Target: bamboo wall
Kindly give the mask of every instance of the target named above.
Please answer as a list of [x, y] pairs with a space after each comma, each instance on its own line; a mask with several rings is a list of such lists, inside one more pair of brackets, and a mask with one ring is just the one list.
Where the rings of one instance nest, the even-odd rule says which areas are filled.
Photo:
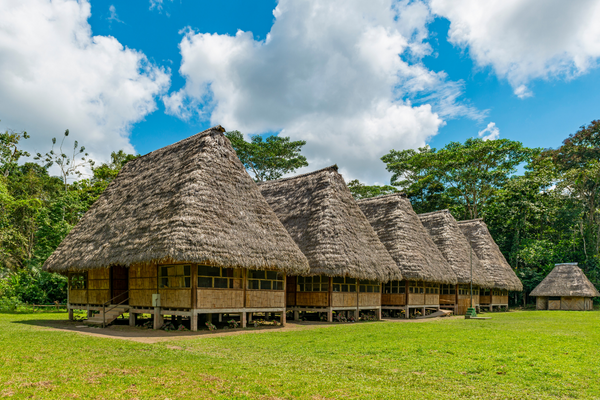
[[381, 297], [381, 304], [385, 306], [402, 306], [406, 305], [406, 298], [405, 294], [382, 294]]
[[456, 295], [454, 294], [440, 294], [439, 297], [439, 304], [442, 306], [454, 306], [456, 302]]
[[157, 293], [157, 275], [158, 271], [156, 265], [152, 264], [151, 265], [137, 266], [131, 266], [129, 269], [129, 305], [134, 306], [152, 308], [152, 294]]
[[508, 295], [502, 295], [500, 296], [496, 295], [492, 295], [491, 298], [491, 304], [508, 304]]
[[332, 292], [331, 295], [331, 307], [357, 307], [358, 297], [357, 292]]
[[295, 305], [300, 306], [304, 306], [325, 307], [329, 306], [329, 292], [296, 292], [295, 295]]
[[110, 268], [96, 268], [88, 270], [88, 303], [92, 305], [101, 305], [107, 302], [111, 299], [110, 294]]
[[539, 310], [547, 310], [548, 308], [548, 299], [547, 297], [539, 296], [536, 299], [536, 309]]
[[87, 304], [87, 290], [85, 289], [70, 289], [69, 294], [69, 303], [72, 304]]
[[246, 293], [246, 308], [285, 308], [285, 293], [283, 290], [279, 291], [265, 290], [247, 290]]
[[237, 289], [197, 289], [197, 304], [196, 308], [201, 309], [207, 309], [212, 308], [216, 309], [235, 308], [244, 308], [244, 291]]
[[492, 303], [492, 296], [490, 295], [484, 295], [486, 296], [480, 295], [479, 300], [479, 304], [482, 305], [487, 305]]
[[364, 292], [359, 294], [359, 306], [374, 306], [379, 307], [381, 304], [381, 293], [377, 292], [378, 293], [364, 293]]

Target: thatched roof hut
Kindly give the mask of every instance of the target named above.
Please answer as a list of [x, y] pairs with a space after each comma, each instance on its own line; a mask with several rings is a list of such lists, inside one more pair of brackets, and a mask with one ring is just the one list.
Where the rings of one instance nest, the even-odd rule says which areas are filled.
[[404, 278], [410, 280], [449, 284], [457, 284], [456, 275], [424, 228], [418, 216], [413, 210], [409, 200], [402, 194], [392, 194], [364, 199], [358, 201], [359, 206], [377, 233], [381, 241], [385, 246], [401, 271]]
[[589, 280], [578, 266], [577, 263], [565, 263], [557, 265], [529, 295], [532, 296], [589, 297], [599, 297], [600, 294], [593, 284]]
[[244, 169], [229, 141], [223, 134], [224, 128], [217, 126], [129, 162], [43, 265], [46, 270], [65, 273], [71, 271], [107, 267], [113, 265], [130, 266], [136, 264], [185, 262], [213, 264], [217, 266], [256, 269], [274, 269], [296, 274], [308, 273], [308, 262], [260, 193], [255, 183]]
[[463, 234], [457, 222], [448, 210], [442, 210], [433, 212], [420, 214], [418, 215], [423, 225], [438, 248], [456, 275], [459, 284], [467, 284], [471, 282], [471, 264], [472, 270], [473, 284], [484, 288], [490, 288], [494, 286], [494, 282], [489, 275], [471, 247], [469, 242]]
[[515, 291], [522, 291], [523, 287], [521, 282], [504, 257], [496, 243], [489, 232], [487, 226], [482, 219], [472, 219], [474, 220], [461, 221], [457, 222], [461, 230], [470, 243], [477, 256], [494, 282], [493, 288]]
[[337, 170], [337, 165], [313, 172], [283, 179], [261, 183], [259, 189], [308, 260], [311, 275], [323, 275], [333, 277], [343, 276], [360, 279], [383, 281], [402, 278], [392, 259], [354, 200], [342, 177]]

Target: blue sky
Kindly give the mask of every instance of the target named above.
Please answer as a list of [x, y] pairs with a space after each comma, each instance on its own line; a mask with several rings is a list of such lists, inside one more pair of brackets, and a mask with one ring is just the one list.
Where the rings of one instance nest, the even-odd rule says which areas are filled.
[[0, 129], [26, 130], [33, 136], [27, 144], [31, 151], [46, 151], [51, 137], [67, 129], [100, 161], [119, 148], [144, 154], [218, 124], [250, 134], [281, 134], [308, 141], [305, 150], [311, 170], [337, 163], [346, 179], [358, 178], [367, 183], [387, 183], [390, 179], [379, 158], [389, 150], [428, 145], [439, 148], [450, 142], [482, 135], [518, 140], [531, 147], [556, 147], [580, 126], [600, 117], [600, 68], [600, 29], [595, 22], [600, 15], [600, 1], [592, 0], [577, 2], [513, 0], [482, 3], [476, 1], [416, 0], [332, 1], [325, 4], [310, 0], [298, 1], [124, 1], [22, 0], [0, 5], [0, 23], [10, 28], [0, 32], [0, 62], [5, 73], [0, 76]]

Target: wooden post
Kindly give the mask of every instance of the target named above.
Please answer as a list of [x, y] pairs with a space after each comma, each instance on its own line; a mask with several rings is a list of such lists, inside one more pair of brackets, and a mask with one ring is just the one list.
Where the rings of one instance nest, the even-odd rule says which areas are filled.
[[190, 318], [190, 330], [193, 331], [197, 331], [198, 329], [198, 314], [195, 308], [191, 310], [192, 312]]
[[293, 312], [294, 314], [294, 321], [299, 321], [299, 314], [298, 310], [295, 309]]
[[129, 314], [129, 326], [134, 327], [136, 326], [136, 314], [130, 311]]
[[190, 265], [191, 271], [191, 303], [190, 308], [193, 310], [197, 308], [197, 296], [198, 292], [197, 287], [197, 283], [198, 279], [197, 278], [198, 268], [197, 264], [192, 264]]
[[355, 315], [355, 321], [358, 322], [360, 317], [359, 315], [360, 305], [360, 292], [359, 281], [360, 280], [356, 279], [356, 287], [357, 295], [356, 299], [357, 299]]
[[331, 306], [327, 308], [327, 322], [333, 322], [333, 315], [332, 308]]
[[280, 322], [282, 326], [285, 326], [286, 322], [286, 308], [283, 308], [281, 312]]
[[405, 319], [408, 319], [409, 317], [409, 310], [410, 312], [409, 305], [409, 282], [407, 279], [405, 282], [405, 309], [406, 307], [405, 314]]
[[162, 315], [161, 316], [161, 311], [160, 307], [155, 307], [154, 310], [154, 320], [153, 329], [157, 330], [161, 328], [164, 323], [164, 319]]
[[377, 317], [378, 320], [382, 320], [382, 312], [381, 307], [380, 307], [376, 309], [376, 313]]
[[68, 317], [70, 321], [73, 321], [74, 317], [73, 314], [73, 310], [70, 306], [70, 304], [67, 304], [68, 310]]
[[248, 322], [252, 322], [253, 314], [254, 313], [248, 312], [247, 314], [247, 318]]
[[218, 322], [222, 322], [222, 315], [224, 314], [219, 313], [218, 316]]
[[208, 313], [207, 315], [206, 313], [206, 319], [209, 324], [212, 323], [212, 313]]
[[241, 326], [242, 328], [246, 328], [247, 324], [246, 321], [246, 317], [247, 313], [246, 312], [242, 312], [241, 315]]

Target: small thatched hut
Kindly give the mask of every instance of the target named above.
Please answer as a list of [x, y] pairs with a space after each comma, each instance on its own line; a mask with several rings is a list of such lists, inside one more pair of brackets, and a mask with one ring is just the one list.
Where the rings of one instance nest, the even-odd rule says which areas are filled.
[[[445, 308], [452, 308], [458, 316], [465, 314], [469, 306], [478, 307], [480, 289], [493, 287], [494, 283], [479, 260], [459, 227], [457, 222], [448, 210], [443, 210], [434, 212], [419, 214], [419, 218], [457, 277], [458, 285], [441, 285], [440, 305]], [[473, 304], [471, 304], [471, 282], [473, 286]]]
[[405, 281], [395, 280], [387, 283], [382, 294], [382, 308], [392, 310], [404, 310], [406, 318], [412, 310], [424, 313], [426, 308], [440, 309], [440, 284], [457, 285], [457, 278], [454, 272], [423, 226], [419, 218], [412, 208], [409, 200], [402, 194], [393, 194], [359, 200], [358, 204], [394, 260]]
[[570, 310], [585, 311], [593, 309], [593, 297], [599, 297], [600, 294], [576, 263], [565, 263], [561, 264], [557, 264], [544, 280], [531, 292], [530, 296], [537, 296], [537, 310]]
[[333, 317], [333, 312], [351, 311], [358, 315], [359, 310], [375, 310], [380, 317], [381, 310], [381, 283], [393, 279], [400, 279], [401, 275], [390, 256], [354, 200], [342, 177], [337, 171], [337, 165], [310, 173], [273, 181], [264, 182], [259, 185], [261, 192], [308, 260], [311, 276], [288, 276], [287, 295], [287, 307], [297, 316], [300, 311], [326, 312], [329, 322]]
[[495, 307], [508, 309], [508, 295], [509, 291], [522, 291], [523, 287], [521, 282], [506, 260], [489, 232], [487, 226], [482, 219], [472, 219], [474, 220], [460, 221], [458, 223], [460, 228], [465, 236], [469, 241], [478, 258], [484, 266], [487, 273], [494, 283], [493, 287], [488, 291], [480, 293], [480, 307], [488, 307], [491, 311]]
[[130, 322], [135, 323], [136, 314], [145, 313], [154, 314], [155, 327], [162, 325], [162, 315], [191, 317], [191, 330], [197, 330], [198, 314], [227, 313], [240, 314], [244, 325], [247, 312], [277, 312], [285, 318], [285, 275], [308, 273], [308, 262], [260, 193], [257, 186], [243, 167], [222, 128], [218, 126], [129, 162], [43, 265], [46, 270], [70, 275], [69, 309], [106, 310], [105, 318], [129, 312]]

